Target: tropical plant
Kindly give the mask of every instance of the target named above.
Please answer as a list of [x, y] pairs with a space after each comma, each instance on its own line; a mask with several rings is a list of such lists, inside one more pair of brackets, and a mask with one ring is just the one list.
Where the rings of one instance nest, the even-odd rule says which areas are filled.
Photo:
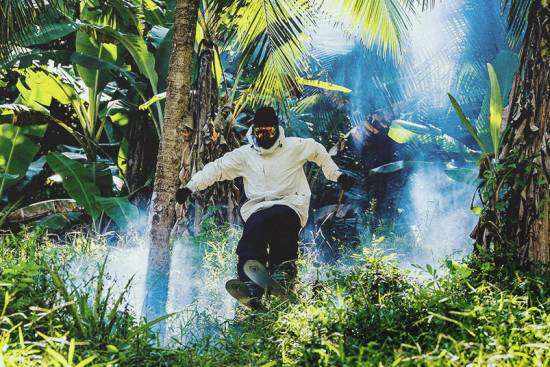
[[[167, 63], [166, 51], [169, 40], [160, 37], [152, 22], [162, 26], [173, 17], [170, 12], [151, 2], [145, 7], [139, 2], [113, 0], [106, 2], [97, 1], [72, 3], [52, 2], [45, 5], [53, 17], [36, 18], [36, 24], [18, 23], [21, 28], [40, 26], [39, 31], [17, 34], [11, 33], [5, 48], [9, 53], [2, 55], [3, 66], [11, 74], [16, 73], [20, 76], [16, 86], [20, 97], [1, 106], [2, 122], [13, 123], [17, 121], [41, 121], [61, 127], [70, 137], [69, 144], [76, 142], [90, 162], [96, 162], [100, 165], [119, 165], [118, 174], [124, 179], [125, 157], [129, 155], [128, 148], [136, 145], [119, 135], [128, 134], [128, 121], [141, 120], [135, 117], [138, 112], [137, 105], [149, 99], [151, 94], [157, 94], [164, 83], [159, 82], [155, 67], [162, 69], [162, 62]], [[39, 1], [35, 4], [14, 1], [2, 8], [3, 14], [22, 14], [42, 9]], [[161, 103], [150, 103], [147, 108], [158, 136], [161, 132], [162, 108]], [[64, 40], [73, 36], [74, 48], [45, 50], [43, 45], [55, 43], [56, 38], [62, 37], [61, 46], [67, 48]], [[158, 66], [147, 45], [146, 39], [162, 51], [157, 52]], [[97, 210], [86, 204], [86, 212], [97, 220]], [[15, 182], [15, 177], [8, 173], [2, 176], [3, 182]], [[119, 215], [125, 212], [126, 205], [113, 205], [111, 201], [111, 215], [115, 207], [120, 207]], [[120, 146], [118, 155], [123, 158], [118, 160], [112, 149], [115, 144]], [[67, 109], [67, 113], [59, 114], [60, 105]], [[32, 159], [32, 155], [25, 155], [16, 159]], [[59, 64], [73, 64], [63, 67]], [[23, 167], [29, 164], [22, 161]]]
[[12, 124], [0, 124], [0, 199], [6, 189], [24, 178], [28, 168], [40, 148], [38, 144], [32, 138], [42, 138], [46, 131], [46, 125], [33, 125], [23, 126]]
[[89, 163], [81, 163], [74, 159], [69, 158], [60, 153], [50, 152], [47, 157], [47, 162], [54, 172], [62, 178], [63, 186], [67, 192], [76, 202], [81, 207], [88, 213], [95, 222], [104, 213], [110, 217], [121, 229], [124, 229], [130, 224], [136, 221], [139, 215], [137, 208], [130, 204], [127, 198], [121, 197], [102, 196], [102, 194], [110, 194], [112, 189], [112, 175], [109, 167], [105, 164], [95, 162]]
[[311, 57], [308, 50], [310, 38], [315, 29], [316, 21], [319, 17], [327, 17], [346, 25], [349, 32], [359, 29], [358, 34], [364, 45], [370, 48], [379, 45], [380, 54], [390, 54], [398, 60], [401, 51], [400, 39], [407, 26], [406, 8], [411, 6], [415, 1], [376, 0], [355, 2], [338, 0], [321, 2], [313, 1], [265, 1], [231, 1], [220, 9], [221, 4], [214, 8], [222, 21], [212, 23], [224, 25], [230, 31], [222, 38], [224, 42], [222, 50], [230, 52], [238, 63], [233, 75], [235, 86], [243, 84], [236, 102], [236, 112], [241, 111], [246, 105], [269, 104], [279, 105], [283, 108], [288, 107], [285, 101], [289, 98], [298, 97], [302, 94], [304, 86], [315, 84], [322, 87], [321, 83], [312, 80]]
[[494, 248], [502, 252], [513, 253], [518, 264], [528, 266], [541, 263], [546, 266], [550, 261], [549, 235], [550, 231], [550, 191], [550, 157], [548, 153], [548, 137], [550, 133], [548, 104], [550, 95], [548, 47], [550, 36], [547, 25], [550, 21], [550, 5], [549, 1], [533, 0], [511, 0], [504, 3], [510, 6], [509, 27], [512, 42], [523, 41], [519, 72], [515, 78], [510, 98], [510, 109], [507, 120], [507, 127], [502, 140], [498, 163], [494, 170], [488, 172], [488, 184], [484, 194], [486, 205], [479, 222], [476, 235], [477, 242], [487, 249]]
[[[478, 146], [478, 150], [471, 149], [464, 143], [446, 134], [440, 129], [430, 125], [420, 124], [399, 120], [393, 120], [387, 135], [399, 144], [412, 144], [418, 148], [433, 143], [441, 149], [436, 161], [410, 161], [402, 160], [386, 164], [370, 170], [371, 174], [391, 173], [407, 168], [429, 167], [439, 165], [451, 179], [459, 182], [476, 185], [480, 184], [479, 175], [479, 169], [475, 167], [490, 154], [498, 157], [501, 134], [502, 115], [503, 105], [501, 89], [494, 67], [489, 63], [487, 67], [490, 83], [489, 90], [490, 110], [488, 119], [490, 122], [489, 139], [480, 133], [479, 129], [466, 116], [458, 101], [449, 93], [448, 95], [455, 110], [460, 122], [469, 133]], [[483, 124], [483, 110], [478, 119], [478, 124], [484, 133]], [[489, 151], [485, 143], [488, 139], [492, 145], [493, 151]], [[507, 75], [501, 75], [500, 78], [506, 82], [511, 78]], [[503, 87], [507, 90], [512, 86], [508, 82]], [[509, 62], [513, 62], [514, 55]], [[501, 69], [505, 71], [510, 69]]]

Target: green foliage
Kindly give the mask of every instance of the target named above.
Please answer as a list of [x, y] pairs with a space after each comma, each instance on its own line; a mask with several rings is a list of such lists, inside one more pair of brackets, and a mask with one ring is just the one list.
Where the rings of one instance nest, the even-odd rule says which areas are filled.
[[480, 182], [478, 169], [474, 167], [459, 167], [447, 166], [444, 171], [447, 176], [456, 181], [459, 182], [476, 186]]
[[[432, 126], [423, 125], [401, 120], [392, 121], [388, 136], [399, 144], [410, 144], [416, 142], [431, 143], [441, 147], [447, 157], [441, 157], [437, 160], [448, 160], [445, 166], [444, 171], [450, 178], [458, 182], [475, 185], [480, 183], [478, 170], [473, 163], [480, 161], [482, 157], [490, 153], [478, 128], [469, 119], [456, 99], [449, 92], [448, 96], [460, 122], [479, 146], [481, 153], [471, 149], [463, 143]], [[490, 94], [489, 131], [494, 157], [498, 157], [501, 136], [502, 114], [503, 109], [501, 91], [495, 70], [491, 64], [487, 64], [490, 83]], [[437, 164], [437, 162], [396, 161], [370, 170], [370, 174], [375, 174], [395, 172], [408, 167], [414, 167], [419, 164]], [[500, 57], [508, 61], [503, 63], [507, 65], [511, 63], [512, 56], [505, 54]], [[457, 167], [456, 160], [466, 163]]]
[[[112, 175], [120, 175], [124, 182], [124, 169], [117, 169], [108, 152], [113, 144], [121, 144], [128, 132], [127, 124], [139, 113], [137, 106], [156, 94], [160, 84], [155, 67], [167, 65], [169, 57], [163, 57], [158, 66], [145, 36], [150, 29], [151, 12], [160, 14], [158, 28], [168, 29], [174, 12], [165, 8], [176, 4], [172, 1], [162, 4], [129, 0], [92, 0], [74, 3], [51, 1], [49, 6], [39, 3], [13, 1], [12, 5], [2, 6], [1, 14], [18, 14], [26, 11], [40, 21], [21, 31], [27, 36], [11, 40], [26, 48], [11, 48], [9, 55], [2, 55], [2, 68], [20, 77], [1, 83], [3, 89], [20, 92], [17, 98], [8, 97], [6, 104], [0, 105], [0, 121], [20, 125], [41, 124], [46, 123], [63, 144], [72, 145], [76, 143], [80, 148], [56, 148], [85, 154], [88, 162], [84, 164], [87, 176], [91, 169], [93, 179], [83, 178], [81, 182], [90, 181], [93, 185], [89, 195], [77, 194], [81, 198], [98, 196], [106, 198], [105, 208], [91, 200], [79, 200], [98, 228], [102, 218], [101, 213], [105, 211], [121, 227], [126, 227], [129, 218], [135, 218], [135, 207], [127, 205], [127, 199], [109, 200], [113, 193]], [[30, 183], [31, 178], [25, 169], [39, 149], [38, 139], [34, 139], [18, 148], [31, 147], [37, 151], [14, 155], [10, 163], [11, 167], [22, 166], [20, 173], [4, 172], [0, 165], [0, 196], [3, 204], [7, 198], [13, 202], [3, 208], [0, 224], [10, 211], [27, 202], [34, 195], [25, 195], [24, 186]], [[148, 104], [151, 119], [159, 135], [163, 118], [161, 102], [153, 101]], [[169, 55], [171, 40], [167, 31], [155, 38], [158, 56]], [[55, 214], [38, 223], [53, 228], [62, 228], [70, 216]], [[46, 7], [51, 13], [40, 17], [35, 12]], [[100, 162], [101, 169], [86, 166]], [[59, 136], [57, 127], [61, 127], [66, 134]], [[105, 173], [105, 162], [113, 172]], [[74, 42], [66, 40], [74, 32]], [[52, 43], [59, 43], [60, 47], [51, 48]], [[27, 22], [20, 22], [20, 26], [27, 27]], [[24, 184], [13, 185], [23, 179]], [[77, 195], [74, 190], [68, 196]], [[1, 148], [10, 148], [4, 143]], [[47, 168], [37, 173], [46, 173]], [[45, 149], [43, 158], [49, 153]], [[51, 190], [44, 190], [49, 196]], [[52, 147], [45, 144], [49, 151]]]
[[[87, 110], [89, 124], [96, 126], [101, 126], [97, 121], [99, 105], [99, 100], [103, 90], [107, 84], [112, 79], [108, 70], [95, 67], [91, 68], [77, 63], [76, 67], [79, 75], [88, 89], [88, 95], [89, 107]], [[75, 51], [80, 55], [111, 64], [115, 64], [118, 56], [118, 46], [112, 43], [99, 42], [94, 38], [79, 30], [76, 34], [76, 38]], [[98, 141], [101, 136], [101, 127], [93, 130], [90, 135]]]
[[371, 174], [390, 173], [399, 171], [405, 168], [433, 167], [435, 163], [424, 161], [395, 161], [397, 162], [392, 162], [372, 169], [368, 172]]
[[494, 69], [492, 65], [488, 63], [487, 66], [489, 75], [490, 83], [490, 90], [491, 92], [490, 97], [490, 133], [493, 145], [494, 153], [495, 158], [498, 158], [499, 154], [500, 142], [500, 131], [502, 123], [502, 114], [503, 108], [502, 103], [502, 99], [500, 87], [497, 76]]
[[[469, 263], [448, 261], [444, 273], [429, 266], [425, 268], [428, 278], [415, 280], [398, 268], [392, 260], [375, 249], [368, 248], [354, 257], [355, 263], [336, 270], [328, 281], [298, 286], [299, 299], [293, 303], [274, 301], [267, 313], [241, 316], [234, 328], [227, 331], [219, 344], [201, 344], [185, 352], [188, 363], [198, 366], [214, 364], [225, 365], [374, 366], [384, 365], [407, 366], [456, 366], [471, 365], [520, 366], [543, 365], [550, 361], [550, 355], [547, 348], [540, 348], [549, 342], [546, 331], [548, 295], [541, 280], [516, 273], [509, 278], [494, 279], [499, 272], [491, 263], [473, 261]], [[483, 272], [492, 273], [495, 283], [490, 283]], [[526, 291], [532, 286], [536, 292]]]
[[[514, 76], [519, 67], [519, 55], [513, 52], [504, 50], [500, 52], [491, 63], [497, 77], [503, 106], [509, 103], [508, 98], [511, 89]], [[475, 122], [476, 127], [480, 137], [489, 151], [494, 150], [493, 141], [493, 136], [491, 132], [490, 120], [491, 98], [494, 98], [492, 93], [490, 93], [491, 88], [491, 81], [488, 79], [487, 90], [489, 93], [486, 93], [483, 99], [481, 110]], [[478, 78], [482, 78], [487, 73], [479, 74]]]
[[326, 82], [318, 80], [309, 80], [301, 77], [297, 77], [297, 82], [305, 86], [309, 86], [322, 89], [329, 91], [335, 91], [345, 93], [350, 93], [352, 90], [343, 86], [338, 85], [333, 83]]
[[487, 153], [488, 151], [480, 138], [476, 128], [465, 115], [461, 107], [456, 99], [449, 93], [448, 96], [462, 124], [470, 134], [475, 141], [477, 142], [483, 153]]
[[0, 198], [5, 189], [24, 177], [26, 172], [34, 157], [39, 150], [39, 145], [34, 142], [32, 138], [42, 137], [45, 132], [45, 125], [34, 125], [22, 126], [10, 124], [0, 124]]
[[129, 225], [137, 220], [139, 216], [139, 212], [137, 208], [129, 202], [126, 197], [104, 197], [96, 196], [95, 199], [99, 205], [108, 216], [114, 220], [117, 225], [120, 229], [126, 229]]
[[61, 10], [70, 9], [76, 5], [75, 1], [71, 0], [7, 0], [0, 3], [0, 16], [3, 20], [0, 24], [0, 62], [10, 58], [13, 53], [21, 52], [21, 45], [33, 44], [37, 40], [41, 40], [46, 41], [52, 39], [56, 35], [59, 37], [64, 34], [61, 26], [57, 27], [51, 26], [56, 23], [64, 23], [60, 16]]
[[75, 200], [79, 206], [83, 207], [90, 216], [95, 219], [101, 214], [101, 210], [95, 198], [96, 196], [100, 196], [99, 190], [93, 182], [94, 176], [94, 172], [86, 167], [81, 163], [75, 160], [69, 158], [60, 153], [51, 152], [47, 158], [48, 165], [62, 178], [63, 185], [68, 194]]
[[397, 60], [401, 60], [402, 44], [401, 46], [402, 36], [406, 30], [408, 23], [408, 18], [405, 12], [404, 5], [413, 1], [381, 0], [361, 0], [357, 1], [347, 0], [331, 0], [327, 2], [332, 6], [328, 9], [337, 10], [340, 12], [339, 16], [345, 19], [349, 16], [349, 29], [357, 32], [361, 40], [366, 47], [372, 48], [377, 44], [380, 55], [385, 55], [389, 54]]
[[147, 49], [144, 39], [137, 35], [124, 33], [108, 27], [93, 27], [96, 31], [104, 34], [117, 40], [129, 53], [138, 67], [142, 74], [146, 76], [155, 94], [157, 93], [157, 87], [158, 77], [155, 68], [155, 60], [152, 54]]
[[99, 263], [97, 274], [90, 279], [82, 279], [83, 284], [74, 283], [65, 266], [73, 257], [94, 255], [92, 248], [98, 245], [98, 239], [92, 239], [79, 235], [70, 242], [56, 245], [49, 240], [42, 231], [22, 232], [16, 235], [5, 233], [0, 238], [0, 249], [3, 255], [0, 259], [0, 343], [0, 360], [7, 366], [53, 366], [57, 367], [130, 365], [154, 365], [160, 349], [153, 347], [154, 336], [150, 328], [157, 320], [146, 324], [136, 319], [124, 305], [130, 283], [125, 286], [120, 294], [114, 294], [113, 285], [107, 285], [108, 276], [105, 272], [105, 262]]
[[508, 36], [511, 47], [515, 47], [519, 45], [527, 28], [529, 10], [533, 0], [502, 0], [502, 3], [505, 8], [509, 8], [508, 19]]
[[[104, 261], [99, 263], [96, 275], [85, 283], [74, 283], [61, 265], [75, 256], [91, 254], [94, 240], [77, 235], [68, 246], [57, 246], [44, 238], [43, 233], [34, 231], [6, 235], [0, 239], [0, 250], [4, 255], [0, 261], [0, 290], [7, 305], [0, 319], [1, 356], [6, 360], [29, 358], [31, 351], [38, 365], [66, 366], [62, 360], [84, 361], [125, 366], [375, 366], [384, 365], [407, 366], [460, 366], [469, 365], [520, 366], [547, 365], [550, 360], [547, 331], [549, 292], [546, 278], [516, 271], [509, 263], [495, 261], [495, 254], [483, 253], [464, 262], [447, 260], [440, 269], [428, 265], [419, 267], [423, 274], [406, 271], [375, 245], [356, 250], [351, 257], [345, 256], [336, 264], [317, 268], [317, 278], [296, 284], [296, 297], [290, 300], [267, 299], [267, 312], [237, 312], [236, 318], [217, 326], [218, 333], [194, 340], [192, 344], [175, 348], [156, 348], [150, 325], [138, 322], [121, 300], [128, 289], [128, 283], [117, 296], [108, 284]], [[215, 294], [234, 258], [235, 231], [210, 220], [205, 223], [204, 231], [193, 244], [205, 258], [206, 280], [201, 286], [206, 292]], [[311, 271], [307, 257], [301, 261], [300, 272]], [[191, 319], [198, 323], [205, 315], [191, 314]], [[220, 293], [210, 301], [218, 308]]]
[[118, 225], [120, 229], [125, 229], [128, 225], [136, 220], [139, 215], [138, 209], [128, 201], [127, 197], [104, 197], [100, 194], [105, 191], [110, 192], [110, 187], [112, 184], [112, 177], [109, 168], [100, 163], [93, 163], [85, 164], [70, 158], [63, 154], [55, 152], [50, 152], [47, 157], [47, 162], [53, 171], [61, 177], [63, 186], [67, 192], [77, 203], [81, 207], [95, 220], [104, 212], [107, 215]]

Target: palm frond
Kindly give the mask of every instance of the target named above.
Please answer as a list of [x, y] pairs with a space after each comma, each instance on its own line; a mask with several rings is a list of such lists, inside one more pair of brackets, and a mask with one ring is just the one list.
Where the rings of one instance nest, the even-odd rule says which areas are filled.
[[402, 2], [403, 6], [410, 10], [414, 10], [418, 7], [420, 7], [422, 11], [431, 9], [435, 6], [436, 0], [402, 0]]
[[277, 104], [277, 102], [283, 101], [289, 96], [297, 94], [302, 90], [302, 86], [297, 81], [302, 70], [307, 67], [307, 60], [301, 56], [305, 54], [294, 43], [290, 42], [271, 51], [260, 68], [260, 72], [256, 78], [251, 84], [245, 93], [246, 102], [252, 106], [260, 104]]
[[502, 0], [504, 9], [508, 10], [508, 29], [509, 35], [508, 35], [510, 46], [513, 48], [517, 46], [521, 41], [524, 33], [527, 27], [528, 15], [532, 0]]
[[285, 100], [288, 96], [299, 94], [301, 90], [301, 85], [295, 81], [308, 70], [308, 39], [304, 31], [314, 25], [314, 11], [310, 0], [256, 0], [243, 3], [237, 2], [232, 5], [228, 11], [233, 14], [231, 27], [234, 31], [230, 38], [226, 48], [238, 54], [240, 58], [236, 74], [256, 71], [256, 75], [249, 86], [240, 99], [241, 103], [253, 105], [260, 103], [267, 103], [271, 104]]
[[31, 43], [36, 31], [36, 27], [57, 21], [59, 16], [76, 4], [76, 0], [3, 0], [0, 4], [0, 45], [0, 61], [6, 59], [15, 52], [21, 49], [20, 44]]
[[409, 21], [406, 10], [406, 6], [411, 0], [401, 1], [403, 0], [325, 0], [324, 5], [326, 10], [329, 11], [338, 9], [337, 17], [343, 19], [348, 19], [350, 31], [357, 34], [366, 48], [374, 48], [375, 45], [380, 54], [384, 56], [390, 54], [395, 59], [399, 60], [401, 57], [402, 47], [401, 42], [408, 25]]

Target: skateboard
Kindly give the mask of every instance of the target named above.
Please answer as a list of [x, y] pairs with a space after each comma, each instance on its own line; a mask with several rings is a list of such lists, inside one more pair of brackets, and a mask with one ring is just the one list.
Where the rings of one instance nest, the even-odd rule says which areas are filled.
[[281, 284], [271, 277], [270, 273], [264, 265], [258, 261], [254, 260], [250, 260], [245, 263], [244, 267], [244, 271], [247, 276], [255, 283], [261, 287], [265, 289], [266, 293], [277, 296], [287, 296], [288, 294], [287, 290]]
[[250, 296], [248, 289], [245, 283], [238, 279], [231, 279], [226, 282], [225, 287], [226, 291], [234, 298], [240, 303], [245, 306], [251, 308], [256, 308], [255, 302], [256, 300]]

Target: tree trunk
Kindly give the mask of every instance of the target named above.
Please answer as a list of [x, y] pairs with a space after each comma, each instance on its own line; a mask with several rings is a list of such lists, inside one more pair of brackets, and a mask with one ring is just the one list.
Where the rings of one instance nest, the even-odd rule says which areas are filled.
[[523, 47], [520, 72], [516, 77], [510, 97], [510, 110], [506, 132], [503, 138], [502, 150], [498, 161], [502, 168], [496, 170], [494, 190], [490, 193], [492, 198], [481, 219], [478, 241], [488, 248], [493, 247], [498, 250], [513, 250], [516, 254], [518, 261], [521, 265], [550, 264], [549, 190], [550, 176], [549, 140], [550, 112], [550, 5], [549, 1], [533, 0], [529, 14], [528, 25]]
[[170, 59], [167, 82], [167, 90], [165, 110], [165, 118], [162, 128], [162, 133], [157, 160], [154, 188], [151, 203], [151, 227], [150, 231], [151, 243], [143, 313], [150, 319], [164, 314], [168, 291], [168, 276], [170, 268], [170, 251], [169, 246], [170, 234], [176, 220], [175, 205], [175, 195], [178, 185], [178, 179], [180, 156], [184, 144], [183, 133], [183, 118], [189, 114], [189, 92], [192, 80], [192, 70], [193, 52], [199, 0], [177, 0], [176, 7], [172, 50]]
[[156, 134], [146, 113], [140, 113], [136, 118], [128, 127], [127, 139], [128, 145], [126, 164], [126, 177], [128, 185], [128, 189], [132, 202], [141, 209], [148, 206], [152, 191], [151, 185], [149, 181], [153, 175], [156, 162], [156, 155], [158, 152], [158, 140]]
[[153, 248], [157, 248], [164, 252], [168, 245], [171, 229], [175, 222], [175, 195], [178, 185], [178, 179], [180, 156], [184, 144], [183, 133], [183, 121], [189, 110], [189, 93], [191, 82], [193, 49], [198, 8], [198, 0], [177, 0], [176, 8], [173, 43], [168, 74], [165, 119], [162, 129], [162, 134], [157, 161], [156, 173], [151, 207], [152, 213], [151, 239]]

